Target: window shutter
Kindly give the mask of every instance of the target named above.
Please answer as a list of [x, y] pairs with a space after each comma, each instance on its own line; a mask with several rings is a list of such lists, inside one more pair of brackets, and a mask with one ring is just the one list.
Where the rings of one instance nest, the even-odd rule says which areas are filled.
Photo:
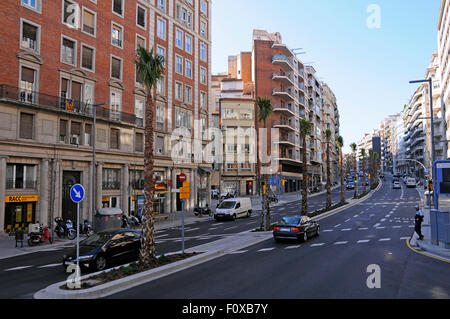
[[20, 138], [28, 139], [32, 139], [33, 137], [33, 119], [34, 115], [26, 113], [21, 113], [20, 122]]

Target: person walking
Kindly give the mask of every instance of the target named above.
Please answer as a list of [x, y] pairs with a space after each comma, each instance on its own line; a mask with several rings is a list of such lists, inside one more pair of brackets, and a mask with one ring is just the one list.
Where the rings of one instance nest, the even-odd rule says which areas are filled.
[[424, 219], [424, 215], [419, 206], [416, 206], [415, 209], [416, 209], [415, 222], [415, 231], [419, 236], [419, 240], [423, 240], [424, 237], [421, 231], [422, 223]]

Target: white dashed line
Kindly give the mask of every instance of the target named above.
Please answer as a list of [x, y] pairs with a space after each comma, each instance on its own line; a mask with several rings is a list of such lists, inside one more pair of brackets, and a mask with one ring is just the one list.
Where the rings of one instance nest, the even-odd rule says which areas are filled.
[[361, 240], [357, 241], [357, 243], [367, 243], [371, 241], [369, 240]]
[[347, 229], [343, 229], [340, 231], [350, 231], [352, 230], [348, 228]]
[[191, 228], [193, 229], [191, 229], [186, 230], [185, 228], [185, 232], [196, 231], [194, 230], [198, 230], [201, 228]]
[[400, 240], [406, 240], [410, 239], [410, 237], [401, 237]]
[[297, 246], [291, 246], [284, 248], [287, 249], [296, 249], [302, 246], [298, 245], [295, 245]]
[[336, 228], [342, 225], [340, 224], [333, 226]]
[[389, 241], [392, 239], [390, 238], [383, 238], [378, 240], [381, 242], [388, 241]]
[[319, 247], [325, 245], [325, 243], [320, 243], [316, 244], [313, 244], [309, 247]]
[[348, 243], [348, 241], [341, 241], [339, 242], [335, 242], [334, 245], [343, 245]]
[[20, 270], [28, 268], [33, 267], [32, 265], [28, 266], [25, 266], [17, 267], [3, 270], [6, 271], [11, 271]]
[[327, 230], [323, 230], [322, 232], [333, 232], [333, 230], [329, 230], [331, 229]]
[[56, 263], [58, 264], [52, 264], [40, 266], [37, 268], [49, 268], [53, 267], [62, 266], [62, 264], [60, 263]]
[[263, 252], [270, 251], [276, 249], [273, 247], [271, 248], [264, 248], [257, 251], [259, 252]]
[[248, 250], [242, 250], [240, 251], [236, 251], [229, 253], [232, 254], [242, 254], [248, 252]]

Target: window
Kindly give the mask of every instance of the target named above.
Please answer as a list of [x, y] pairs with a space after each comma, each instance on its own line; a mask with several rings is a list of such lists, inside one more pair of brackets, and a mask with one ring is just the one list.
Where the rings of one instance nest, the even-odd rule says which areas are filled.
[[116, 46], [120, 48], [123, 48], [123, 29], [120, 25], [116, 24], [113, 23], [112, 26], [111, 37], [111, 41], [112, 45]]
[[71, 144], [75, 145], [79, 145], [80, 144], [81, 136], [81, 123], [79, 122], [72, 121], [71, 124], [70, 143]]
[[20, 112], [20, 133], [19, 138], [26, 139], [33, 139], [34, 121], [34, 115], [32, 114]]
[[200, 92], [200, 107], [206, 109], [207, 103], [207, 94], [204, 92]]
[[71, 1], [67, 0], [63, 0], [63, 24], [65, 24], [69, 27], [74, 28], [78, 28], [79, 24], [79, 17], [78, 5], [75, 3]]
[[76, 42], [69, 39], [65, 37], [62, 37], [61, 58], [61, 62], [68, 64], [75, 65], [76, 63]]
[[200, 0], [200, 11], [206, 15], [207, 13], [207, 4], [205, 0]]
[[144, 137], [142, 133], [136, 133], [135, 136], [135, 151], [138, 152], [142, 152], [144, 151], [143, 147], [143, 143]]
[[36, 189], [37, 184], [36, 179], [36, 165], [12, 164], [7, 164], [6, 171], [6, 189]]
[[140, 47], [146, 48], [146, 40], [145, 38], [140, 36], [141, 35], [137, 35], [136, 38], [136, 49], [138, 49]]
[[157, 0], [157, 7], [160, 9], [165, 10], [165, 0]]
[[123, 9], [124, 4], [124, 0], [113, 0], [113, 6], [112, 11], [116, 14], [123, 17], [124, 7]]
[[122, 96], [121, 92], [113, 90], [112, 89], [110, 96], [110, 118], [113, 120], [120, 120], [121, 118], [121, 112], [122, 108], [121, 107], [122, 101], [121, 96]]
[[135, 100], [135, 107], [136, 125], [138, 125], [140, 127], [144, 127], [144, 117], [145, 103], [145, 99], [140, 97], [136, 97]]
[[161, 95], [165, 95], [165, 78], [163, 75], [157, 82], [156, 88], [156, 92]]
[[60, 120], [59, 133], [59, 141], [63, 143], [67, 143], [68, 142], [67, 135], [68, 121], [63, 119]]
[[157, 52], [156, 50], [157, 55], [163, 57], [163, 64], [165, 67], [165, 48], [158, 46], [157, 47]]
[[186, 85], [185, 88], [185, 102], [189, 103], [190, 105], [192, 102], [192, 87]]
[[82, 43], [81, 56], [81, 67], [90, 71], [94, 72], [95, 68], [94, 64], [95, 58], [95, 52], [94, 48], [89, 47], [83, 44]]
[[165, 154], [164, 147], [165, 145], [164, 141], [164, 137], [158, 136], [157, 136], [155, 140], [155, 153], [158, 155], [163, 155]]
[[176, 9], [176, 18], [184, 24], [185, 24], [189, 27], [192, 27], [192, 18], [193, 16], [192, 11], [189, 10], [183, 6], [179, 4], [177, 4]]
[[105, 189], [116, 190], [120, 189], [120, 169], [115, 169], [103, 168], [102, 175], [102, 188]]
[[113, 149], [119, 149], [120, 147], [120, 140], [119, 142], [120, 135], [120, 131], [117, 129], [111, 129], [110, 132], [110, 148]]
[[83, 16], [82, 14], [83, 19], [82, 24], [83, 22], [82, 31], [90, 35], [95, 36], [96, 34], [96, 14], [93, 12], [86, 10], [88, 9], [83, 8]]
[[182, 83], [176, 82], [175, 85], [175, 98], [178, 100], [182, 101], [183, 99], [183, 87]]
[[36, 89], [35, 85], [36, 81], [36, 71], [33, 69], [26, 67], [22, 66], [21, 69], [21, 76], [19, 92], [20, 100], [23, 102], [35, 103], [36, 101], [36, 92], [35, 94]]
[[41, 0], [21, 0], [23, 6], [28, 7], [26, 8], [32, 9], [36, 11], [40, 12], [41, 8], [40, 6]]
[[200, 81], [201, 83], [206, 85], [207, 83], [207, 72], [205, 68], [201, 67], [200, 68]]
[[117, 58], [112, 56], [111, 59], [111, 77], [114, 78], [121, 80], [122, 78], [122, 60], [119, 58]]
[[207, 137], [207, 128], [206, 119], [205, 117], [201, 117], [200, 120], [200, 132], [202, 137], [205, 138]]
[[157, 23], [157, 36], [160, 38], [165, 40], [166, 38], [166, 21], [160, 18], [158, 18]]
[[180, 56], [176, 55], [175, 58], [175, 71], [180, 74], [183, 74], [183, 58]]
[[183, 32], [178, 29], [176, 29], [176, 39], [175, 43], [177, 47], [182, 49], [183, 47]]
[[92, 146], [92, 128], [93, 128], [91, 124], [85, 124], [84, 139], [84, 145], [87, 146]]
[[192, 62], [188, 60], [185, 60], [185, 76], [189, 78], [192, 78]]
[[204, 61], [208, 60], [207, 59], [207, 54], [206, 50], [207, 52], [206, 45], [202, 43], [200, 45], [200, 58]]
[[165, 104], [161, 103], [157, 103], [156, 110], [156, 126], [157, 130], [159, 130], [164, 131], [165, 127]]
[[183, 127], [189, 129], [189, 131], [192, 127], [192, 112], [187, 110], [177, 109], [176, 110], [176, 115], [175, 117], [176, 123], [175, 123], [177, 128], [179, 127]]
[[200, 35], [204, 36], [205, 37], [206, 37], [207, 31], [207, 23], [204, 21], [200, 21]]
[[192, 37], [186, 34], [185, 37], [185, 51], [191, 54], [192, 54]]
[[137, 22], [136, 20], [137, 25], [145, 29], [146, 27], [146, 9], [142, 7], [138, 6], [137, 7], [137, 18], [136, 16]]
[[32, 24], [28, 22], [22, 21], [21, 32], [22, 30], [20, 46], [23, 49], [27, 49], [39, 52], [40, 48], [39, 44], [40, 40], [40, 28], [38, 25]]

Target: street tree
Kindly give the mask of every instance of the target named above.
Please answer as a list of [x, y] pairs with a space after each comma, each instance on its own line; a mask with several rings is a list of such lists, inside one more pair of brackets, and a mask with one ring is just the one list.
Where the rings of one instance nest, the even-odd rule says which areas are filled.
[[345, 195], [344, 176], [344, 167], [343, 158], [342, 149], [344, 145], [344, 141], [342, 136], [338, 136], [336, 139], [336, 143], [338, 148], [339, 148], [339, 162], [340, 172], [341, 192], [341, 204], [344, 204], [346, 201]]
[[358, 195], [358, 183], [356, 183], [358, 174], [357, 169], [356, 152], [357, 147], [356, 143], [352, 143], [350, 146], [352, 150], [354, 163], [354, 169], [355, 179], [355, 183], [354, 198], [356, 199]]
[[300, 120], [300, 133], [302, 141], [303, 148], [302, 155], [302, 179], [303, 177], [302, 184], [302, 206], [301, 215], [307, 215], [308, 211], [307, 186], [308, 188], [307, 181], [308, 172], [307, 169], [307, 138], [311, 133], [313, 124], [309, 121], [304, 118]]

